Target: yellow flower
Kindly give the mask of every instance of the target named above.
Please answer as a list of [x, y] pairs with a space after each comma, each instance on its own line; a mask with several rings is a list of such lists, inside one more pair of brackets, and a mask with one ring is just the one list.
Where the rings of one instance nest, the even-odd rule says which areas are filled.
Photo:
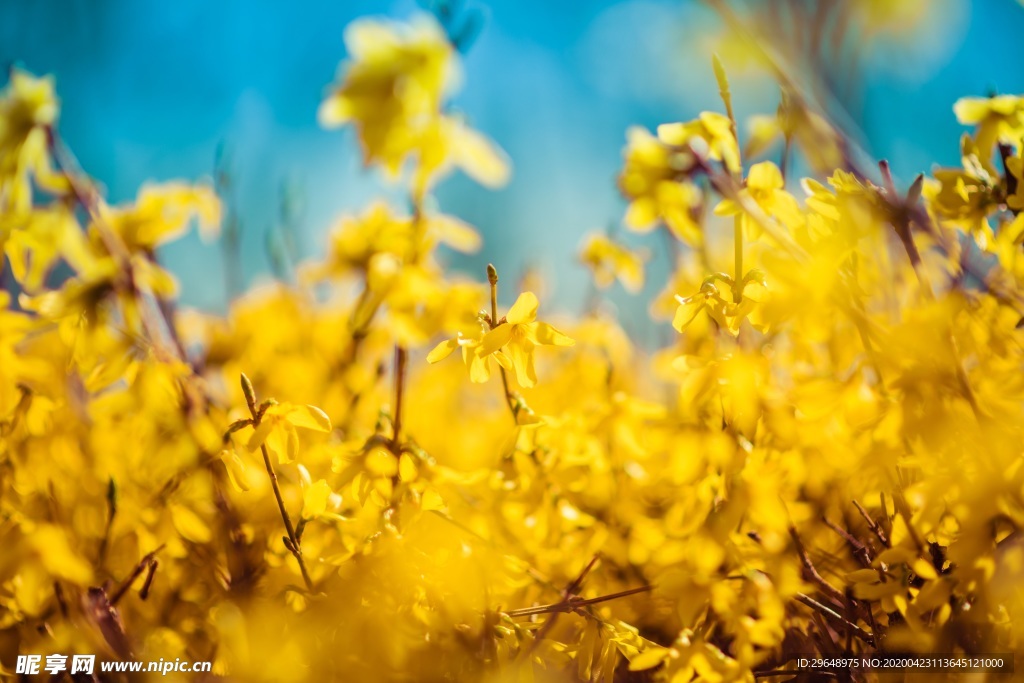
[[407, 26], [369, 20], [356, 22], [346, 31], [345, 40], [352, 61], [343, 65], [342, 83], [322, 104], [319, 111], [320, 124], [331, 129], [351, 123], [356, 128], [363, 150], [365, 164], [378, 163], [394, 178], [408, 159], [415, 158], [417, 163], [413, 181], [414, 197], [423, 198], [432, 183], [456, 166], [485, 186], [496, 187], [508, 182], [509, 166], [504, 154], [493, 142], [471, 129], [458, 118], [443, 114], [444, 99], [457, 80], [458, 66], [457, 56], [444, 31], [431, 16], [423, 15]]
[[741, 170], [739, 146], [731, 127], [731, 122], [727, 116], [713, 112], [702, 112], [698, 118], [689, 122], [664, 124], [658, 126], [658, 139], [664, 143], [676, 147], [698, 143], [694, 149], [700, 154], [703, 150], [699, 147], [705, 147], [708, 158], [722, 162], [731, 173], [737, 173]]
[[501, 366], [507, 370], [513, 370], [512, 365], [501, 351], [488, 356], [481, 355], [481, 342], [483, 335], [483, 330], [479, 337], [465, 336], [461, 331], [454, 337], [441, 342], [431, 350], [427, 357], [428, 363], [433, 364], [446, 358], [457, 349], [461, 350], [463, 361], [469, 373], [470, 380], [475, 383], [482, 383], [489, 380], [491, 373], [489, 361], [492, 357]]
[[[687, 297], [675, 296], [679, 305], [673, 319], [673, 327], [680, 333], [684, 332], [694, 321], [701, 312], [706, 312], [719, 325], [733, 334], [737, 334], [743, 321], [747, 319], [761, 303], [766, 286], [763, 273], [757, 270], [752, 270], [747, 273], [741, 283], [741, 294], [739, 302], [735, 302], [729, 294], [723, 297], [715, 283], [716, 278], [732, 285], [732, 279], [723, 274], [714, 275], [705, 279], [698, 293]], [[762, 327], [759, 322], [754, 328]]]
[[290, 462], [297, 457], [299, 440], [297, 428], [326, 433], [331, 431], [331, 421], [323, 411], [313, 405], [297, 405], [282, 403], [270, 405], [263, 414], [259, 424], [253, 431], [247, 443], [247, 448], [252, 452], [264, 444], [270, 453], [276, 456], [282, 464]]
[[[757, 203], [760, 208], [769, 216], [774, 217], [791, 230], [801, 225], [803, 220], [799, 204], [795, 198], [784, 189], [785, 184], [779, 168], [769, 160], [752, 165], [749, 171], [744, 192]], [[757, 238], [762, 230], [757, 223], [744, 214], [742, 207], [732, 199], [724, 199], [715, 207], [715, 214], [724, 216], [743, 215], [744, 228], [750, 232], [750, 238]]]
[[643, 233], [653, 230], [660, 220], [681, 239], [692, 245], [699, 245], [703, 239], [695, 217], [701, 202], [701, 192], [695, 185], [682, 179], [683, 172], [693, 164], [689, 153], [673, 150], [641, 127], [631, 127], [627, 133], [627, 145], [624, 153], [625, 163], [618, 181], [619, 189], [630, 202], [625, 218], [628, 229]]
[[504, 152], [485, 136], [469, 127], [460, 119], [449, 116], [440, 116], [424, 128], [417, 141], [418, 164], [413, 180], [414, 196], [421, 197], [425, 195], [433, 181], [446, 175], [454, 166], [486, 187], [495, 188], [505, 185], [510, 177], [510, 165]]
[[[221, 211], [219, 200], [211, 187], [204, 185], [191, 186], [178, 182], [144, 186], [134, 203], [113, 208], [100, 204], [100, 220], [118, 235], [130, 251], [152, 252], [156, 247], [180, 237], [188, 227], [193, 217], [197, 218], [201, 235], [205, 239], [215, 237], [219, 227]], [[99, 226], [92, 225], [90, 231], [95, 243], [102, 243], [98, 234]]]
[[343, 216], [331, 232], [328, 258], [324, 262], [307, 270], [307, 274], [312, 279], [330, 276], [341, 276], [353, 271], [367, 271], [373, 258], [384, 253], [402, 262], [412, 262], [431, 251], [440, 243], [457, 251], [469, 253], [479, 250], [481, 242], [478, 232], [470, 225], [452, 216], [441, 214], [426, 214], [415, 220], [411, 217], [398, 214], [384, 201], [375, 201], [360, 216]]
[[31, 178], [51, 193], [61, 193], [68, 188], [63, 178], [53, 172], [49, 155], [49, 128], [55, 124], [58, 116], [59, 106], [54, 90], [52, 77], [37, 78], [19, 69], [12, 69], [9, 84], [0, 95], [0, 204], [9, 210], [26, 211], [32, 201]]
[[481, 342], [480, 356], [487, 357], [501, 350], [506, 354], [511, 362], [519, 384], [525, 387], [534, 387], [537, 381], [534, 365], [534, 356], [535, 348], [540, 345], [548, 345], [568, 347], [575, 344], [573, 340], [549, 324], [535, 321], [539, 303], [533, 292], [525, 292], [520, 295], [503, 320], [499, 325], [485, 334]]
[[58, 203], [24, 212], [13, 212], [0, 215], [0, 247], [9, 259], [12, 272], [15, 278], [28, 293], [35, 293], [41, 288], [53, 267], [62, 259], [80, 273], [89, 268], [93, 258], [73, 212]]
[[356, 128], [363, 147], [365, 163], [380, 162], [393, 173], [397, 172], [418, 135], [418, 128], [427, 123], [439, 112], [444, 92], [452, 87], [456, 68], [453, 49], [440, 26], [430, 17], [421, 14], [414, 23], [404, 26], [388, 22], [365, 20], [352, 23], [345, 32], [346, 48], [352, 61], [343, 65], [342, 83], [321, 105], [318, 118], [323, 126], [333, 128], [352, 123]]
[[976, 126], [975, 140], [978, 150], [978, 157], [982, 165], [992, 174], [996, 171], [991, 159], [995, 148], [999, 141], [1019, 146], [1024, 135], [1024, 97], [1008, 95], [1002, 95], [987, 98], [975, 97], [963, 97], [954, 104], [954, 112], [960, 124]]
[[[933, 210], [942, 218], [972, 234], [981, 248], [986, 248], [992, 236], [992, 230], [989, 224], [989, 216], [998, 211], [1002, 202], [996, 180], [997, 176], [982, 163], [979, 150], [975, 141], [965, 134], [962, 139], [962, 168], [941, 168], [933, 171], [937, 186], [933, 183], [924, 187], [923, 194]], [[1007, 163], [1011, 174], [1014, 159], [1010, 158]], [[1005, 200], [1009, 203], [1014, 199], [1010, 197]]]
[[636, 293], [644, 287], [644, 264], [641, 256], [603, 235], [592, 235], [585, 242], [580, 255], [581, 260], [593, 273], [595, 281], [599, 287], [605, 288], [611, 285], [617, 278], [627, 290]]
[[303, 493], [303, 502], [301, 516], [304, 519], [314, 519], [323, 515], [326, 513], [331, 497], [334, 495], [325, 479], [320, 479], [306, 487]]

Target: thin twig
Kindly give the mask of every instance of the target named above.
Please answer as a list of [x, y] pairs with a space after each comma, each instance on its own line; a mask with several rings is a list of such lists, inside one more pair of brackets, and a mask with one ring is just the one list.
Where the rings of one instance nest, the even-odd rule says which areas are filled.
[[[282, 496], [277, 476], [265, 443], [261, 443], [260, 447], [265, 466], [269, 476], [274, 494], [287, 532], [287, 540], [286, 547], [296, 559], [308, 591], [313, 591], [313, 583], [309, 575], [301, 553], [301, 548]], [[255, 393], [251, 382], [244, 372], [241, 376], [241, 383], [248, 407], [252, 416], [254, 428], [258, 428], [264, 413], [258, 409], [255, 400]]]
[[558, 603], [544, 605], [507, 611], [506, 615], [512, 618], [550, 613], [575, 611], [586, 606], [605, 602], [653, 590], [654, 585], [646, 585], [611, 594], [587, 599], [573, 597]]
[[859, 638], [870, 645], [874, 646], [874, 637], [872, 633], [853, 623], [832, 609], [825, 605], [802, 593], [796, 594], [796, 600], [807, 606], [812, 608], [839, 624], [846, 626]]
[[153, 559], [149, 566], [149, 569], [145, 580], [139, 594], [140, 599], [144, 601], [147, 599], [154, 580], [156, 571], [159, 566], [159, 560]]
[[857, 500], [853, 500], [853, 504], [858, 511], [865, 520], [869, 528], [886, 548], [890, 547], [890, 543], [885, 532], [875, 521], [861, 504]]
[[[489, 325], [492, 330], [498, 326], [497, 305], [497, 285], [499, 280], [495, 265], [488, 263], [486, 270], [490, 287], [490, 298], [491, 312]], [[502, 381], [505, 399], [514, 419], [517, 419], [517, 411], [513, 396], [510, 390], [506, 370], [499, 365], [499, 369]]]
[[804, 578], [815, 583], [824, 593], [837, 602], [841, 604], [845, 602], [844, 594], [823, 578], [814, 566], [808, 555], [796, 530], [793, 526], [789, 530], [790, 535], [794, 542], [803, 565]]
[[147, 554], [137, 563], [132, 572], [121, 584], [110, 599], [109, 604], [115, 606], [128, 591], [141, 574], [149, 567], [156, 562], [155, 556], [164, 546], [162, 543], [159, 547]]
[[393, 451], [397, 456], [400, 452], [403, 421], [403, 402], [408, 351], [403, 347], [396, 344], [395, 349], [394, 372], [394, 386], [395, 398], [393, 422]]
[[865, 566], [870, 566], [872, 560], [870, 549], [863, 543], [823, 515], [822, 519], [824, 523], [846, 541]]
[[[598, 561], [600, 556], [599, 554], [595, 554], [589, 562], [571, 583], [566, 588], [563, 592], [563, 598], [567, 601], [573, 598], [578, 592], [584, 581]], [[533, 652], [546, 635], [551, 631], [560, 615], [560, 612], [554, 612], [537, 632], [529, 648], [525, 651], [527, 655]]]

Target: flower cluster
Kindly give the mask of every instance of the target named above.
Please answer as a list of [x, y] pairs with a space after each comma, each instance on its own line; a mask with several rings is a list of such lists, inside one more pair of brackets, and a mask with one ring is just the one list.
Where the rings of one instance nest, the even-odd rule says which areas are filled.
[[[61, 141], [53, 81], [16, 70], [0, 99], [0, 249], [18, 294], [0, 298], [0, 668], [22, 653], [67, 652], [123, 659], [213, 661], [213, 677], [235, 680], [482, 681], [745, 681], [795, 670], [794, 655], [830, 657], [886, 651], [985, 653], [1024, 650], [1024, 380], [1024, 97], [966, 98], [953, 108], [965, 126], [962, 168], [940, 169], [900, 190], [884, 162], [869, 170], [848, 159], [819, 178], [787, 178], [795, 154], [820, 162], [823, 136], [841, 151], [843, 136], [792, 90], [776, 117], [757, 117], [744, 141], [722, 64], [714, 64], [725, 110], [628, 134], [619, 188], [628, 204], [623, 226], [669, 239], [674, 268], [650, 311], [673, 339], [655, 352], [636, 345], [600, 307], [578, 318], [553, 319], [534, 293], [502, 290], [493, 266], [481, 282], [452, 277], [439, 262], [438, 245], [471, 252], [482, 247], [476, 229], [427, 201], [432, 187], [455, 167], [488, 186], [504, 183], [510, 169], [498, 147], [445, 107], [459, 74], [457, 52], [433, 18], [405, 25], [361, 20], [345, 36], [350, 57], [319, 113], [324, 126], [352, 125], [368, 163], [408, 190], [408, 211], [380, 202], [337, 222], [323, 257], [300, 267], [298, 284], [261, 286], [236, 299], [224, 317], [177, 310], [174, 277], [158, 263], [157, 247], [197, 225], [214, 237], [222, 209], [211, 186], [179, 182], [143, 187], [133, 203], [110, 207]], [[588, 238], [579, 257], [601, 287], [643, 288], [646, 256], [605, 235]], [[773, 135], [785, 143], [779, 163], [761, 157], [774, 151]]]

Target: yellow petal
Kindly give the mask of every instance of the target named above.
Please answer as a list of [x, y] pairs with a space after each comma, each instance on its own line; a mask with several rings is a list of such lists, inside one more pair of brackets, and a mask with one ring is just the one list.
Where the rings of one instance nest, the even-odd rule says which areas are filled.
[[784, 187], [784, 182], [779, 168], [772, 161], [763, 161], [752, 166], [749, 171], [747, 181], [747, 187], [754, 189], [780, 189]]
[[403, 453], [399, 459], [399, 476], [403, 482], [410, 482], [416, 479], [418, 475], [418, 469], [411, 455], [407, 453]]
[[244, 462], [236, 452], [226, 450], [221, 452], [221, 459], [225, 467], [231, 485], [239, 492], [245, 492], [250, 490], [246, 469]]
[[471, 382], [476, 383], [483, 383], [489, 380], [490, 376], [489, 358], [501, 359], [503, 357], [500, 351], [490, 356], [481, 356], [479, 347], [473, 348], [467, 347], [463, 347], [463, 353], [464, 361], [468, 369]]
[[684, 299], [677, 297], [680, 303], [673, 318], [673, 327], [680, 333], [684, 332], [700, 312], [703, 306], [703, 301], [698, 297], [688, 297]]
[[459, 347], [459, 342], [458, 338], [451, 338], [440, 343], [429, 352], [426, 359], [428, 363], [433, 364], [438, 362], [448, 357], [453, 351]]
[[421, 500], [421, 508], [424, 511], [439, 510], [444, 510], [446, 505], [441, 495], [433, 488], [428, 488], [423, 492]]
[[531, 322], [535, 319], [539, 304], [537, 297], [531, 292], [527, 291], [520, 294], [516, 301], [506, 315], [506, 320], [512, 325]]
[[31, 543], [47, 572], [56, 577], [81, 585], [85, 584], [92, 580], [92, 570], [89, 564], [73, 550], [69, 543], [67, 533], [62, 529], [54, 525], [39, 525], [29, 537]]
[[310, 405], [299, 405], [297, 406], [291, 406], [284, 418], [292, 425], [303, 428], [323, 432], [330, 432], [332, 428], [330, 418], [320, 408]]
[[512, 343], [506, 346], [506, 352], [514, 368], [517, 382], [522, 386], [528, 388], [535, 386], [537, 381], [533, 359], [533, 349], [527, 346], [530, 342], [520, 339], [518, 343]]
[[627, 226], [635, 232], [648, 232], [656, 226], [659, 214], [656, 202], [652, 198], [646, 197], [642, 197], [631, 202], [627, 210], [624, 220]]
[[629, 663], [628, 671], [641, 671], [653, 668], [659, 665], [671, 656], [671, 651], [666, 648], [660, 647], [650, 647], [632, 658]]
[[472, 226], [454, 217], [443, 215], [441, 216], [434, 216], [429, 219], [430, 228], [436, 234], [439, 241], [462, 253], [474, 253], [480, 249], [482, 242], [480, 235]]
[[326, 510], [328, 500], [331, 494], [330, 488], [324, 479], [320, 479], [304, 490], [303, 496], [303, 504], [301, 514], [304, 519], [313, 519], [323, 514]]
[[321, 103], [317, 113], [317, 118], [320, 125], [324, 128], [336, 128], [341, 126], [348, 122], [351, 118], [351, 110], [347, 103], [337, 94], [333, 94]]
[[575, 341], [549, 324], [541, 322], [530, 325], [530, 330], [529, 337], [536, 343], [542, 345], [550, 345], [568, 347], [575, 345]]
[[721, 216], [729, 216], [738, 214], [741, 210], [738, 204], [734, 201], [730, 199], [723, 199], [714, 207], [713, 214]]
[[504, 153], [491, 141], [479, 133], [461, 125], [456, 130], [453, 153], [455, 163], [472, 178], [487, 187], [496, 188], [506, 184], [510, 176], [510, 165]]
[[481, 341], [479, 355], [485, 357], [490, 355], [507, 344], [512, 337], [514, 326], [509, 323], [504, 323], [493, 329], [487, 332]]
[[187, 540], [197, 543], [208, 543], [212, 538], [212, 532], [206, 523], [191, 509], [183, 505], [171, 504], [170, 509], [171, 519], [174, 527], [181, 536]]
[[274, 420], [264, 420], [254, 431], [247, 444], [247, 448], [251, 451], [255, 450], [265, 443], [272, 431], [274, 424]]

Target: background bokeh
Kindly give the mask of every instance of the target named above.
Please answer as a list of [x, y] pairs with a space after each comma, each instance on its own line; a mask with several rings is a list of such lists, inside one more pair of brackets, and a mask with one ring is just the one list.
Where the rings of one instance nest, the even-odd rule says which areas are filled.
[[[218, 147], [233, 181], [231, 201], [240, 220], [245, 279], [249, 284], [271, 276], [267, 245], [285, 221], [292, 225], [298, 254], [311, 257], [323, 247], [330, 226], [341, 212], [357, 210], [388, 189], [382, 178], [361, 168], [352, 131], [324, 131], [317, 126], [316, 110], [344, 55], [343, 28], [365, 14], [403, 18], [423, 8], [413, 1], [275, 2], [177, 0], [172, 3], [142, 3], [131, 0], [4, 0], [0, 2], [0, 63], [55, 75], [63, 107], [60, 128], [86, 171], [103, 183], [112, 202], [130, 199], [143, 181], [212, 176]], [[716, 15], [700, 2], [647, 0], [610, 1], [466, 0], [457, 11], [482, 18], [482, 28], [464, 56], [463, 88], [452, 104], [507, 151], [515, 166], [512, 182], [495, 192], [455, 175], [436, 194], [442, 208], [477, 225], [486, 238], [483, 252], [471, 257], [450, 256], [451, 268], [479, 273], [488, 260], [512, 276], [536, 266], [545, 274], [549, 299], [566, 310], [579, 309], [587, 298], [588, 276], [574, 256], [584, 233], [619, 223], [625, 206], [614, 187], [626, 127], [687, 119], [703, 109], [721, 108], [707, 55], [723, 50], [738, 100], [738, 116], [774, 112], [779, 96], [768, 78], [731, 53]], [[875, 31], [856, 36], [828, 65], [809, 59], [795, 68], [823, 72], [829, 107], [871, 156], [890, 159], [899, 178], [929, 170], [930, 160], [956, 164], [961, 130], [952, 113], [952, 103], [962, 95], [1024, 91], [1019, 35], [1024, 24], [1024, 7], [1012, 0], [934, 0], [901, 3], [903, 13], [885, 16]], [[222, 311], [226, 298], [220, 249], [191, 236], [166, 248], [161, 256], [181, 281], [184, 304]], [[745, 6], [778, 23], [781, 44], [800, 36], [796, 19], [753, 1]], [[612, 297], [627, 325], [646, 317], [645, 300], [616, 292]], [[664, 254], [652, 253], [651, 291], [661, 288]], [[893, 5], [861, 1], [883, 15]]]

